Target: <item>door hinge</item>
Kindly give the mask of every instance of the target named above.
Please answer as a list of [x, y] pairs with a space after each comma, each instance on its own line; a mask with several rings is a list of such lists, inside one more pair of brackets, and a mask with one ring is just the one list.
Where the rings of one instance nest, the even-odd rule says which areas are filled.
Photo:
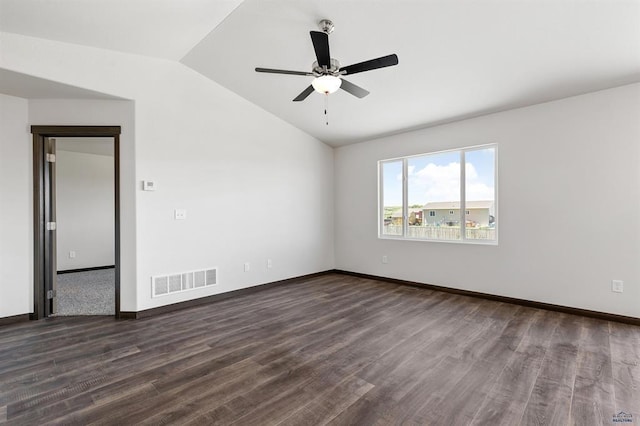
[[57, 229], [57, 223], [55, 222], [47, 222], [46, 225], [46, 230], [48, 231], [52, 231]]
[[47, 293], [47, 299], [52, 299], [57, 296], [55, 290], [48, 290]]
[[56, 161], [56, 155], [54, 154], [47, 153], [46, 156], [46, 161], [50, 163], [55, 163]]

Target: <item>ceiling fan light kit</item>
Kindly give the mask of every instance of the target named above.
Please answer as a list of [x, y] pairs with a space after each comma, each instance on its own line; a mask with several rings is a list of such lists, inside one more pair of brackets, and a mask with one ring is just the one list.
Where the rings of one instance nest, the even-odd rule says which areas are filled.
[[328, 35], [334, 31], [334, 23], [326, 18], [319, 22], [320, 31], [310, 31], [311, 38], [317, 61], [313, 63], [311, 72], [296, 71], [265, 68], [255, 68], [255, 72], [266, 73], [308, 76], [316, 77], [309, 86], [293, 99], [294, 102], [302, 101], [315, 91], [327, 95], [341, 89], [360, 99], [368, 95], [368, 91], [344, 79], [344, 76], [386, 67], [398, 65], [398, 57], [394, 54], [389, 55], [347, 66], [341, 67], [340, 62], [330, 57]]
[[340, 88], [342, 81], [339, 77], [331, 75], [324, 75], [313, 79], [312, 84], [313, 88], [318, 92], [324, 94], [331, 94], [336, 92]]

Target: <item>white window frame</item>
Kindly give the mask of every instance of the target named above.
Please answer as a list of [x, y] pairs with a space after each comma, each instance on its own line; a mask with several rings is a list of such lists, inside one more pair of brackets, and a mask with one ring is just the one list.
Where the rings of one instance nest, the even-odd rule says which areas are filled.
[[[481, 145], [424, 153], [403, 157], [392, 158], [378, 161], [378, 239], [402, 240], [428, 242], [458, 243], [467, 244], [498, 245], [499, 228], [498, 209], [498, 143], [491, 143]], [[410, 158], [441, 154], [441, 153], [460, 152], [460, 204], [459, 215], [461, 230], [459, 240], [451, 240], [429, 239], [408, 237], [408, 166], [408, 162]], [[466, 188], [466, 153], [489, 148], [494, 148], [494, 200], [495, 240], [470, 239], [466, 238]], [[384, 164], [402, 161], [402, 219], [403, 226], [402, 235], [394, 235], [384, 234], [384, 191], [383, 168]]]

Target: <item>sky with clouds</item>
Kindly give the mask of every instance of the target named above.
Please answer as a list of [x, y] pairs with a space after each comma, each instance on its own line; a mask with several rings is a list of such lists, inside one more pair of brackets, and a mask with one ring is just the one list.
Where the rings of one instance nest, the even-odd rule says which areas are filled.
[[[408, 199], [409, 205], [423, 205], [429, 202], [460, 201], [460, 168], [461, 160], [459, 151], [453, 151], [408, 158]], [[467, 152], [465, 157], [466, 191], [466, 201], [492, 200], [494, 196], [495, 178], [495, 148], [485, 148]], [[383, 164], [384, 206], [402, 206], [402, 160]]]

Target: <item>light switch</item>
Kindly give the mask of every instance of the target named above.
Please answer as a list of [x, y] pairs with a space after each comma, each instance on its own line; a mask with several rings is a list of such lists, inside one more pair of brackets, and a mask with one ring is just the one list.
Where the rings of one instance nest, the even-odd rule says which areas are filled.
[[185, 220], [187, 215], [187, 211], [184, 209], [175, 209], [174, 212], [174, 216], [175, 220]]

